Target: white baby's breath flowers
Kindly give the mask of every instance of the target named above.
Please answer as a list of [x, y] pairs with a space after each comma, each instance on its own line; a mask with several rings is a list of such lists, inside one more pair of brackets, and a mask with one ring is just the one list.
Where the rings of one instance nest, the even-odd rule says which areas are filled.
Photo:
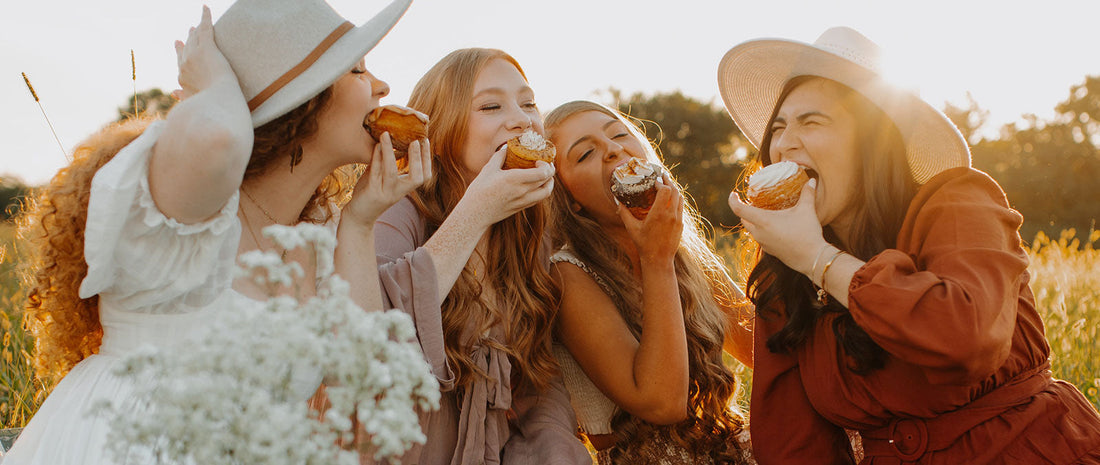
[[[256, 464], [286, 465], [358, 464], [358, 451], [339, 445], [353, 442], [353, 416], [366, 431], [376, 459], [396, 457], [426, 438], [419, 428], [417, 409], [430, 410], [439, 407], [439, 386], [421, 354], [411, 318], [401, 311], [366, 312], [350, 299], [348, 283], [334, 274], [335, 235], [323, 226], [304, 224], [293, 227], [270, 226], [263, 231], [283, 248], [313, 247], [318, 279], [317, 296], [307, 299], [275, 295], [265, 302], [222, 309], [207, 333], [183, 350], [141, 350], [127, 358], [114, 373], [133, 382], [134, 391], [127, 402], [99, 406], [110, 418], [112, 437], [107, 441], [118, 463], [233, 465]], [[304, 273], [296, 263], [284, 263], [278, 253], [251, 252], [241, 255], [242, 276], [249, 276], [266, 290], [294, 284]], [[309, 408], [306, 401], [324, 377], [330, 407], [323, 415]]]

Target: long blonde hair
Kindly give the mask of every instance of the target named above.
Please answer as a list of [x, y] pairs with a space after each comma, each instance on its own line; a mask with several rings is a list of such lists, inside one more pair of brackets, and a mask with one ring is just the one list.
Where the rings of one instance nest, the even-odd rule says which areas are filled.
[[[705, 236], [706, 225], [689, 200], [684, 206], [681, 242], [675, 258], [675, 268], [687, 334], [689, 369], [689, 420], [667, 427], [673, 438], [689, 450], [704, 451], [717, 457], [736, 457], [737, 442], [732, 438], [742, 429], [743, 419], [740, 412], [731, 409], [730, 403], [739, 391], [738, 381], [723, 361], [723, 344], [727, 330], [728, 317], [719, 305], [731, 308], [744, 301], [735, 290], [733, 280]], [[629, 258], [616, 242], [608, 240], [600, 224], [584, 213], [572, 210], [573, 198], [566, 188], [557, 188], [553, 193], [550, 234], [554, 248], [567, 247], [607, 284], [606, 290], [636, 338], [641, 338], [642, 285], [632, 272]], [[635, 124], [617, 111], [591, 101], [572, 101], [557, 107], [546, 116], [545, 126], [551, 138], [555, 129], [573, 115], [588, 111], [596, 111], [618, 119], [646, 148], [648, 161], [661, 163], [657, 153]], [[638, 434], [640, 428], [656, 428], [622, 412], [615, 418], [615, 431], [622, 444], [629, 449], [631, 437], [646, 437]]]
[[[92, 179], [98, 170], [135, 139], [157, 118], [141, 116], [108, 125], [82, 142], [74, 151], [72, 162], [57, 173], [47, 185], [35, 192], [17, 223], [28, 254], [22, 278], [28, 293], [24, 323], [35, 339], [34, 363], [37, 377], [46, 380], [58, 380], [83, 359], [98, 352], [103, 336], [98, 310], [98, 295], [82, 300], [77, 292], [88, 271], [84, 253], [85, 241], [84, 234]], [[255, 130], [256, 140], [246, 174], [246, 179], [275, 168], [275, 161], [283, 159], [317, 131], [316, 116], [325, 106], [332, 92], [327, 88], [308, 102]], [[316, 190], [301, 215], [303, 221], [324, 222], [333, 216], [332, 208], [345, 198], [356, 179], [345, 167], [327, 176]]]
[[[552, 356], [550, 329], [554, 319], [556, 289], [548, 271], [548, 254], [543, 239], [548, 209], [546, 202], [540, 202], [492, 226], [490, 230], [488, 257], [483, 257], [486, 268], [485, 276], [477, 277], [468, 262], [441, 306], [446, 356], [453, 363], [459, 386], [466, 385], [479, 376], [488, 376], [477, 368], [471, 356], [473, 349], [481, 344], [505, 350], [519, 369], [520, 386], [543, 390], [558, 369]], [[429, 137], [434, 152], [433, 165], [437, 171], [436, 178], [411, 196], [420, 213], [426, 217], [428, 235], [433, 234], [458, 203], [471, 179], [464, 179], [462, 160], [457, 156], [465, 143], [475, 83], [480, 71], [492, 60], [501, 59], [510, 63], [526, 78], [518, 62], [505, 52], [496, 49], [470, 48], [453, 51], [436, 64], [417, 82], [407, 105], [430, 116]], [[486, 305], [482, 299], [485, 283], [508, 283], [494, 287], [498, 305]], [[497, 324], [503, 324], [504, 342], [483, 336]]]

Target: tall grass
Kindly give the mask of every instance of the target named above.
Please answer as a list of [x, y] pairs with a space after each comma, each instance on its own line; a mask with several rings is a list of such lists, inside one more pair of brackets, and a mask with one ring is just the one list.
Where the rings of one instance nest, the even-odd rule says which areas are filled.
[[1077, 238], [1073, 229], [1062, 232], [1058, 239], [1053, 239], [1040, 232], [1030, 246], [1032, 289], [1035, 294], [1037, 308], [1042, 315], [1051, 352], [1052, 371], [1055, 377], [1073, 383], [1100, 410], [1100, 251], [1096, 247], [1100, 238], [1100, 231], [1094, 230], [1084, 240]]
[[[1051, 347], [1052, 368], [1055, 377], [1073, 383], [1100, 410], [1100, 247], [1100, 231], [1094, 231], [1086, 238], [1077, 238], [1074, 230], [1064, 231], [1056, 240], [1039, 233], [1028, 250], [1032, 261], [1029, 270], [1032, 277], [1031, 285], [1036, 297], [1036, 304], [1046, 326], [1046, 335]], [[0, 427], [21, 427], [27, 422], [44, 399], [50, 387], [35, 380], [30, 354], [33, 350], [33, 339], [23, 331], [22, 318], [25, 295], [21, 287], [17, 270], [20, 254], [15, 238], [15, 228], [11, 223], [0, 222], [0, 304], [0, 325], [4, 329], [0, 350]], [[731, 360], [744, 384], [739, 404], [747, 411], [752, 372]], [[719, 239], [719, 251], [731, 265], [735, 262], [729, 237]], [[744, 277], [735, 274], [735, 279], [743, 281]]]
[[16, 240], [15, 227], [9, 222], [0, 222], [0, 309], [3, 313], [0, 317], [0, 327], [4, 331], [0, 344], [0, 416], [0, 427], [21, 427], [28, 421], [45, 398], [50, 387], [35, 379], [31, 355], [33, 348], [33, 338], [23, 330], [22, 320], [25, 295], [20, 284], [18, 272], [20, 253]]

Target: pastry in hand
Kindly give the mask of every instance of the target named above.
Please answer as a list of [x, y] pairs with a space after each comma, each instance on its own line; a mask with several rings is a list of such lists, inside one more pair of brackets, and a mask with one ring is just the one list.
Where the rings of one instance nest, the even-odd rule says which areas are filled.
[[635, 218], [642, 220], [646, 217], [654, 202], [657, 192], [657, 181], [664, 171], [659, 165], [653, 164], [637, 158], [629, 158], [627, 162], [615, 168], [612, 174], [611, 190], [616, 199], [622, 204], [627, 207]]
[[793, 207], [798, 202], [803, 185], [810, 179], [803, 167], [791, 161], [783, 161], [763, 167], [749, 177], [746, 195], [747, 201], [754, 207], [771, 210], [781, 210]]
[[541, 160], [553, 165], [556, 154], [556, 147], [541, 135], [532, 130], [528, 130], [522, 134], [508, 140], [506, 157], [503, 164], [503, 169], [509, 169], [518, 168], [522, 169], [533, 168], [537, 161]]
[[395, 105], [387, 105], [376, 108], [370, 112], [365, 120], [364, 125], [371, 136], [376, 140], [380, 140], [381, 135], [385, 132], [389, 132], [399, 170], [403, 172], [407, 169], [409, 145], [413, 142], [422, 139], [426, 139], [429, 119], [427, 115], [406, 107]]

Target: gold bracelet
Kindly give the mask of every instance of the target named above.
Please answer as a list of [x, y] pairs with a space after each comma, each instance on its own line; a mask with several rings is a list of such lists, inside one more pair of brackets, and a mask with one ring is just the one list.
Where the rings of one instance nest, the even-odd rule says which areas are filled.
[[816, 275], [816, 271], [821, 258], [826, 250], [830, 245], [829, 243], [825, 243], [819, 251], [814, 261], [810, 271], [809, 277], [811, 278], [811, 282], [813, 282], [813, 276]]
[[821, 276], [821, 285], [817, 293], [819, 302], [823, 305], [826, 305], [828, 301], [828, 293], [825, 287], [825, 280], [826, 274], [829, 268], [841, 254], [845, 254], [846, 253], [838, 249], [836, 253], [827, 261], [823, 268]]

